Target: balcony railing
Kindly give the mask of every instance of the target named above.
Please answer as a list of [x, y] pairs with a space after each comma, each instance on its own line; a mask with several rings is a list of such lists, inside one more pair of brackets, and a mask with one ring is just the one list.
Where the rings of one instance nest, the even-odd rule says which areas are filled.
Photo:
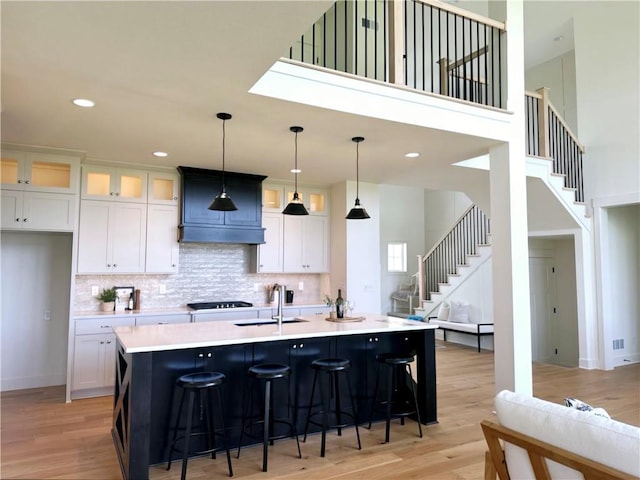
[[411, 0], [403, 1], [377, 0], [360, 0], [352, 1], [338, 0], [290, 49], [288, 58], [384, 82], [399, 84], [423, 91], [501, 108], [504, 103], [505, 72], [502, 67], [506, 50], [503, 44], [505, 29], [504, 24], [435, 0]]

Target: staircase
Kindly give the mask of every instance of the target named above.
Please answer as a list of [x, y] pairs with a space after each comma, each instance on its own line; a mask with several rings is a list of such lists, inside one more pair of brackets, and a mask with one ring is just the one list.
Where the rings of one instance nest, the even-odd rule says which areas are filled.
[[[526, 92], [527, 133], [527, 187], [530, 225], [546, 225], [551, 211], [561, 212], [557, 215], [566, 221], [567, 214], [573, 222], [565, 222], [577, 226], [585, 232], [592, 232], [592, 219], [585, 203], [582, 178], [582, 154], [586, 151], [548, 100], [548, 89], [543, 88], [534, 93]], [[477, 205], [472, 205], [454, 224], [440, 242], [425, 255], [419, 258], [419, 296], [422, 308], [415, 308], [415, 314], [423, 316], [435, 316], [440, 304], [446, 299], [491, 258], [489, 220]], [[558, 230], [557, 224], [538, 228], [540, 230]]]

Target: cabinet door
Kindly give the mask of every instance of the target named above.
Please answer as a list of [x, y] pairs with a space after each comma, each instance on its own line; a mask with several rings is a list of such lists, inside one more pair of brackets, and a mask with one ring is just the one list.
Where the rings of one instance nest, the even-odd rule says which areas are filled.
[[82, 169], [82, 182], [81, 197], [84, 199], [122, 201], [138, 203], [146, 203], [147, 199], [147, 172], [139, 170], [129, 169], [118, 169], [106, 166], [92, 165], [84, 165]]
[[283, 193], [284, 189], [283, 185], [263, 182], [262, 189], [262, 200], [263, 220], [265, 212], [277, 213], [281, 214], [281, 213], [285, 206], [283, 203]]
[[280, 213], [263, 213], [262, 223], [265, 228], [265, 243], [258, 245], [258, 266], [257, 271], [262, 273], [275, 272], [283, 272], [283, 215]]
[[112, 271], [111, 256], [111, 228], [113, 211], [109, 202], [90, 201], [81, 201], [79, 226], [78, 249], [78, 273], [103, 273]]
[[77, 390], [101, 387], [104, 383], [104, 349], [105, 335], [91, 334], [93, 335], [79, 335], [75, 337], [75, 351], [73, 371], [72, 390]]
[[284, 272], [290, 273], [305, 272], [305, 267], [303, 253], [303, 244], [302, 240], [303, 236], [304, 221], [307, 217], [297, 216], [284, 216], [283, 242], [284, 246], [283, 260]]
[[146, 272], [151, 273], [176, 273], [178, 270], [179, 250], [178, 235], [178, 207], [167, 205], [153, 205], [149, 204], [147, 208], [146, 261]]
[[103, 357], [102, 362], [103, 373], [102, 378], [102, 383], [100, 386], [106, 387], [115, 386], [116, 356], [116, 343], [115, 334], [104, 335], [103, 344], [101, 344]]
[[[328, 191], [324, 189], [318, 189], [311, 187], [299, 187], [298, 192], [299, 196], [302, 200], [310, 215], [328, 215], [329, 210], [328, 197]], [[289, 203], [293, 197], [294, 193], [294, 186], [289, 186], [286, 190], [286, 202]]]
[[34, 191], [42, 191], [58, 193], [65, 193], [78, 194], [78, 178], [79, 160], [75, 158], [47, 154], [33, 153], [27, 153], [26, 158], [25, 172], [26, 178], [25, 182], [29, 190]]
[[225, 225], [246, 226], [250, 226], [261, 227], [262, 220], [261, 198], [262, 194], [261, 181], [235, 177], [233, 176], [225, 176], [226, 190], [230, 197], [234, 202], [238, 209], [234, 211], [225, 212]]
[[328, 221], [327, 217], [315, 216], [309, 216], [304, 219], [304, 228], [302, 241], [304, 252], [304, 259], [305, 271], [315, 273], [328, 271]]
[[24, 185], [25, 177], [26, 152], [14, 151], [2, 149], [0, 163], [0, 180], [2, 189], [19, 189], [21, 190]]
[[0, 193], [0, 199], [1, 215], [0, 219], [1, 223], [1, 228], [6, 229], [21, 229], [23, 222], [23, 205], [22, 207], [23, 197], [22, 192], [11, 190], [2, 190]]
[[165, 205], [178, 205], [179, 182], [179, 178], [178, 174], [167, 173], [149, 172], [148, 181], [148, 204]]
[[114, 221], [112, 228], [113, 248], [112, 263], [114, 272], [123, 273], [139, 273], [145, 271], [146, 222], [146, 206], [138, 204], [130, 204], [117, 204], [111, 206], [115, 210]]
[[158, 315], [144, 316], [140, 316], [136, 317], [136, 326], [141, 325], [162, 325], [166, 324], [187, 323], [191, 322], [191, 315], [186, 313], [184, 314]]
[[76, 201], [77, 195], [63, 194], [40, 192], [24, 192], [23, 205], [23, 229], [46, 231], [74, 231], [76, 208]]

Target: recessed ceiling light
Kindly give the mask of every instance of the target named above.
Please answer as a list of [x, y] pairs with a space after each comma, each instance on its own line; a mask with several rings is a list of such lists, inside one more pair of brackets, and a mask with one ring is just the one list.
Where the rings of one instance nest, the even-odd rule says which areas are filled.
[[73, 100], [73, 103], [77, 106], [86, 108], [90, 108], [95, 106], [94, 102], [88, 99], [84, 99], [78, 98]]
[[420, 155], [420, 153], [416, 152], [410, 152], [405, 154], [405, 157], [409, 158], [413, 158], [421, 156]]
[[290, 172], [295, 174], [300, 173], [303, 171], [300, 169], [291, 169]]
[[168, 155], [168, 153], [161, 151], [157, 151], [153, 152], [153, 155], [157, 157], [167, 157]]

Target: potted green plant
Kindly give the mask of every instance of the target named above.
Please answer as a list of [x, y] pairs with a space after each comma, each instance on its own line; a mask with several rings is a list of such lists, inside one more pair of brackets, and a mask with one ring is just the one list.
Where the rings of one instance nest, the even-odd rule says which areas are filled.
[[96, 298], [102, 302], [102, 311], [106, 312], [115, 310], [115, 302], [118, 297], [117, 292], [115, 288], [108, 288], [103, 290]]

